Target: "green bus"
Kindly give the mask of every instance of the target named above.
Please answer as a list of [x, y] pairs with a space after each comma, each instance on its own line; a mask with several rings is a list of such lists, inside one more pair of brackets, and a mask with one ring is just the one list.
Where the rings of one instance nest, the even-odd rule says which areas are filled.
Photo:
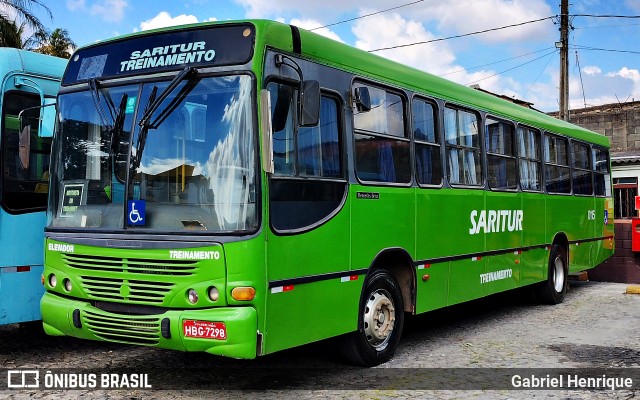
[[53, 144], [44, 272], [45, 292], [40, 308], [47, 334], [202, 352], [238, 358], [251, 358], [338, 335], [350, 361], [370, 367], [392, 358], [402, 332], [405, 313], [418, 314], [515, 288], [532, 286], [546, 303], [561, 303], [567, 290], [567, 274], [595, 267], [614, 252], [608, 138], [532, 110], [401, 65], [293, 26], [270, 21], [255, 20], [196, 24], [133, 34], [80, 48], [69, 61], [58, 97], [58, 124]]

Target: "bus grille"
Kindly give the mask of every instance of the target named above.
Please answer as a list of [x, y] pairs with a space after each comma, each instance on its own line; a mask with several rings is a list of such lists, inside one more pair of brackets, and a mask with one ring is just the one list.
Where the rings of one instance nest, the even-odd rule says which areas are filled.
[[80, 276], [82, 285], [86, 292], [91, 298], [101, 300], [122, 300], [133, 303], [139, 303], [162, 304], [165, 297], [175, 285], [173, 283], [148, 281], [129, 279], [118, 279], [88, 276]]
[[153, 275], [185, 276], [191, 275], [196, 271], [197, 265], [197, 261], [185, 260], [172, 260], [168, 262], [164, 260], [143, 259], [110, 257], [100, 257], [76, 254], [63, 254], [63, 258], [68, 267], [79, 269], [108, 272], [135, 273]]
[[82, 320], [89, 330], [98, 337], [104, 340], [115, 342], [143, 345], [158, 345], [161, 334], [159, 318], [151, 317], [147, 317], [101, 314], [89, 311], [84, 311]]

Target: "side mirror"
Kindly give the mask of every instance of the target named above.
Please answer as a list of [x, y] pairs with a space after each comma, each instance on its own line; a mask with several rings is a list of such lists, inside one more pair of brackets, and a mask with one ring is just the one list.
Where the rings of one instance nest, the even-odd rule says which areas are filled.
[[318, 81], [312, 80], [303, 81], [300, 103], [300, 120], [299, 125], [305, 127], [313, 126], [317, 125], [319, 121], [320, 105], [320, 86]]
[[369, 91], [367, 87], [362, 86], [360, 87], [356, 87], [354, 92], [354, 96], [355, 104], [357, 111], [362, 112], [367, 112], [371, 110], [371, 104], [370, 95]]

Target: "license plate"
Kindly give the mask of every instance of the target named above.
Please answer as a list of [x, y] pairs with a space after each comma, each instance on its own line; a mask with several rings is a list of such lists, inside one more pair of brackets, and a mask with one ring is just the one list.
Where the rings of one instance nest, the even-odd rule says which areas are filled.
[[227, 338], [226, 327], [223, 322], [197, 321], [196, 320], [183, 320], [183, 333], [185, 337], [198, 338], [203, 338], [224, 340]]

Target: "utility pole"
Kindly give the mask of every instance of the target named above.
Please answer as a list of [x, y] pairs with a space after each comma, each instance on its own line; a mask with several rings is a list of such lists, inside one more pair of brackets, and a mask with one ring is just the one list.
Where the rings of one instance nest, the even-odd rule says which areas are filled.
[[568, 60], [568, 48], [569, 14], [569, 0], [561, 0], [560, 33], [560, 42], [556, 43], [556, 47], [559, 47], [560, 53], [560, 91], [559, 95], [560, 101], [559, 118], [565, 121], [569, 121], [569, 93]]

